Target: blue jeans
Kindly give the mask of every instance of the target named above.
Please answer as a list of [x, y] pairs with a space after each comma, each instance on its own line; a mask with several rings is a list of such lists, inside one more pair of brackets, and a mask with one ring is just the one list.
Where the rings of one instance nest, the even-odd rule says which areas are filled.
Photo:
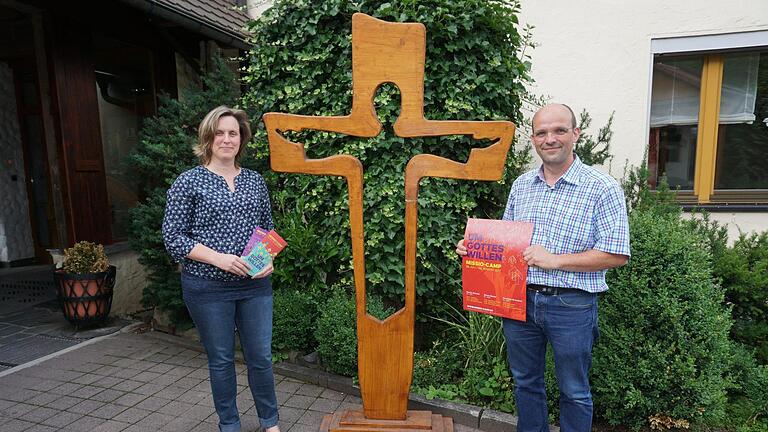
[[503, 325], [507, 348], [509, 367], [515, 382], [515, 397], [519, 417], [517, 431], [522, 432], [548, 432], [547, 400], [545, 386], [546, 346], [548, 341], [553, 347], [556, 375], [560, 394], [560, 431], [565, 432], [591, 432], [593, 405], [589, 381], [593, 344], [598, 336], [597, 295], [579, 290], [568, 290], [558, 295], [545, 295], [528, 289], [527, 296], [526, 322], [504, 319]]
[[237, 391], [234, 358], [234, 334], [236, 325], [248, 371], [248, 380], [261, 426], [267, 428], [278, 425], [278, 413], [271, 357], [272, 317], [273, 299], [271, 293], [246, 299], [203, 303], [185, 302], [199, 333], [207, 354], [212, 392], [214, 403], [219, 419], [219, 428], [221, 432], [240, 432], [240, 422], [236, 400]]

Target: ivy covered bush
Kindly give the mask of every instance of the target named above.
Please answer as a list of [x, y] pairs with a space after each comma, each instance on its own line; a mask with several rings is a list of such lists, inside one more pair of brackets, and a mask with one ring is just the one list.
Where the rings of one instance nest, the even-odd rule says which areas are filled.
[[281, 252], [275, 263], [275, 270], [272, 276], [273, 283], [276, 289], [292, 289], [304, 292], [321, 292], [335, 283], [339, 276], [333, 269], [338, 262], [340, 251], [344, 246], [341, 238], [324, 235], [319, 221], [309, 218], [305, 208], [305, 201], [302, 197], [296, 198], [293, 192], [287, 190], [273, 189], [270, 193], [272, 201], [273, 217], [275, 225], [281, 236], [289, 242], [289, 246]]
[[[264, 15], [249, 25], [252, 35], [246, 79], [249, 89], [243, 101], [258, 117], [270, 111], [319, 116], [346, 115], [351, 111], [351, 19], [354, 12], [363, 12], [383, 20], [421, 22], [427, 29], [424, 112], [427, 119], [498, 120], [520, 121], [520, 96], [528, 79], [528, 66], [518, 53], [523, 44], [517, 26], [518, 2], [477, 0], [447, 0], [397, 1], [372, 0], [278, 1]], [[365, 139], [314, 131], [291, 134], [290, 139], [304, 143], [310, 159], [344, 153], [357, 157], [364, 164], [364, 205], [366, 272], [369, 291], [381, 295], [392, 304], [402, 303], [404, 280], [404, 168], [409, 159], [416, 154], [431, 153], [464, 162], [472, 148], [489, 144], [461, 136], [407, 139], [395, 136], [391, 127], [399, 113], [400, 94], [395, 86], [383, 85], [376, 96], [376, 110], [385, 130], [375, 138]], [[511, 180], [518, 175], [527, 160], [528, 150], [509, 153], [504, 179], [498, 183], [425, 179], [420, 186], [417, 264], [417, 300], [419, 316], [442, 307], [445, 299], [454, 299], [459, 289], [459, 261], [453, 250], [456, 240], [461, 237], [467, 216], [499, 218]], [[340, 178], [279, 173], [268, 178], [271, 191], [280, 191], [284, 205], [279, 211], [300, 212], [309, 225], [314, 225], [318, 252], [304, 257], [304, 276], [351, 282], [351, 260], [346, 183]], [[259, 157], [267, 159], [267, 140], [262, 122], [254, 130]], [[338, 254], [330, 257], [319, 251], [326, 250], [322, 242], [330, 240]], [[305, 278], [297, 283], [308, 284]]]
[[[223, 60], [215, 58], [214, 69], [202, 75], [202, 88], [191, 88], [178, 100], [165, 95], [161, 97], [157, 115], [145, 120], [140, 132], [140, 141], [133, 153], [129, 156], [128, 163], [138, 187], [140, 202], [131, 212], [130, 241], [132, 248], [140, 253], [139, 261], [147, 271], [147, 285], [144, 290], [142, 300], [145, 306], [155, 306], [166, 312], [174, 323], [189, 322], [187, 310], [183, 303], [177, 265], [173, 263], [164, 246], [161, 229], [166, 200], [166, 191], [180, 173], [198, 164], [197, 158], [193, 155], [192, 148], [197, 139], [197, 128], [204, 115], [217, 106], [221, 105], [236, 106], [239, 95], [236, 78]], [[252, 159], [247, 159], [247, 153], [242, 165], [253, 166]]]

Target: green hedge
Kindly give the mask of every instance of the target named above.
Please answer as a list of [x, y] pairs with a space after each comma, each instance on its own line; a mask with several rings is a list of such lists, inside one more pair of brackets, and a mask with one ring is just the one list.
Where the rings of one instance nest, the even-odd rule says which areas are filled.
[[731, 388], [729, 392], [729, 405], [727, 415], [727, 423], [731, 425], [739, 425], [737, 431], [742, 432], [768, 432], [768, 366], [756, 364], [754, 350], [744, 345], [736, 343], [732, 352], [732, 356], [729, 377], [731, 384]]
[[725, 290], [725, 302], [731, 306], [734, 324], [731, 330], [731, 337], [736, 341], [753, 348], [760, 364], [768, 364], [768, 288], [768, 232], [746, 234], [741, 232], [731, 246], [728, 242], [727, 227], [711, 219], [709, 214], [704, 213], [693, 218], [690, 223], [692, 228], [705, 237], [713, 257], [713, 271]]
[[307, 352], [316, 346], [313, 330], [319, 314], [315, 291], [309, 290], [296, 290], [289, 288], [281, 288], [276, 285], [273, 295], [273, 325], [272, 348], [274, 352], [283, 352], [291, 350]]
[[[346, 376], [357, 376], [356, 306], [354, 296], [341, 289], [335, 289], [322, 305], [320, 315], [317, 321], [317, 327], [314, 334], [318, 345], [317, 351], [321, 362], [329, 371]], [[368, 313], [380, 319], [387, 317], [395, 311], [391, 308], [386, 308], [380, 298], [370, 295], [367, 300]]]
[[679, 211], [663, 203], [633, 210], [630, 215], [632, 257], [627, 265], [609, 272], [608, 284], [612, 288], [600, 300], [601, 337], [595, 347], [592, 377], [594, 398], [600, 414], [611, 424], [641, 428], [654, 419], [668, 419], [692, 422], [722, 420], [728, 385], [725, 375], [728, 368], [731, 346], [728, 336], [731, 323], [728, 309], [723, 304], [724, 292], [712, 276], [712, 259], [704, 237], [691, 230], [689, 224], [681, 219]]
[[715, 274], [722, 279], [722, 283], [726, 289], [726, 299], [733, 307], [734, 326], [731, 333], [734, 339], [754, 348], [757, 354], [758, 361], [762, 364], [768, 364], [768, 231], [763, 233], [741, 234], [732, 247], [728, 248], [717, 262], [715, 268]]

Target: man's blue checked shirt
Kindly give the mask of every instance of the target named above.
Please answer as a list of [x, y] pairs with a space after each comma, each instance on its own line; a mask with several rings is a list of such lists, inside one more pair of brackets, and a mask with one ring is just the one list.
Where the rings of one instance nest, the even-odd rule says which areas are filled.
[[[551, 187], [546, 184], [542, 168], [530, 171], [519, 177], [512, 185], [503, 219], [532, 222], [534, 226], [532, 244], [542, 246], [554, 254], [576, 253], [594, 249], [614, 254], [630, 256], [628, 219], [623, 191], [615, 179], [583, 163], [575, 156], [575, 161], [564, 175]], [[527, 283], [581, 289], [590, 292], [600, 292], [608, 289], [605, 279], [606, 270], [595, 272], [574, 272], [559, 270], [545, 270], [529, 266]]]

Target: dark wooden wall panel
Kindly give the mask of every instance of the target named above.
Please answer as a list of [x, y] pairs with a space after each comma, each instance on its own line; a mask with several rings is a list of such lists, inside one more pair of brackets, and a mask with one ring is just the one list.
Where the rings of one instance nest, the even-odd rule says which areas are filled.
[[65, 182], [65, 198], [69, 243], [85, 240], [111, 244], [111, 220], [106, 185], [94, 69], [91, 53], [91, 30], [89, 24], [64, 16], [58, 15], [47, 21], [54, 88], [55, 113], [58, 118], [62, 172]]

